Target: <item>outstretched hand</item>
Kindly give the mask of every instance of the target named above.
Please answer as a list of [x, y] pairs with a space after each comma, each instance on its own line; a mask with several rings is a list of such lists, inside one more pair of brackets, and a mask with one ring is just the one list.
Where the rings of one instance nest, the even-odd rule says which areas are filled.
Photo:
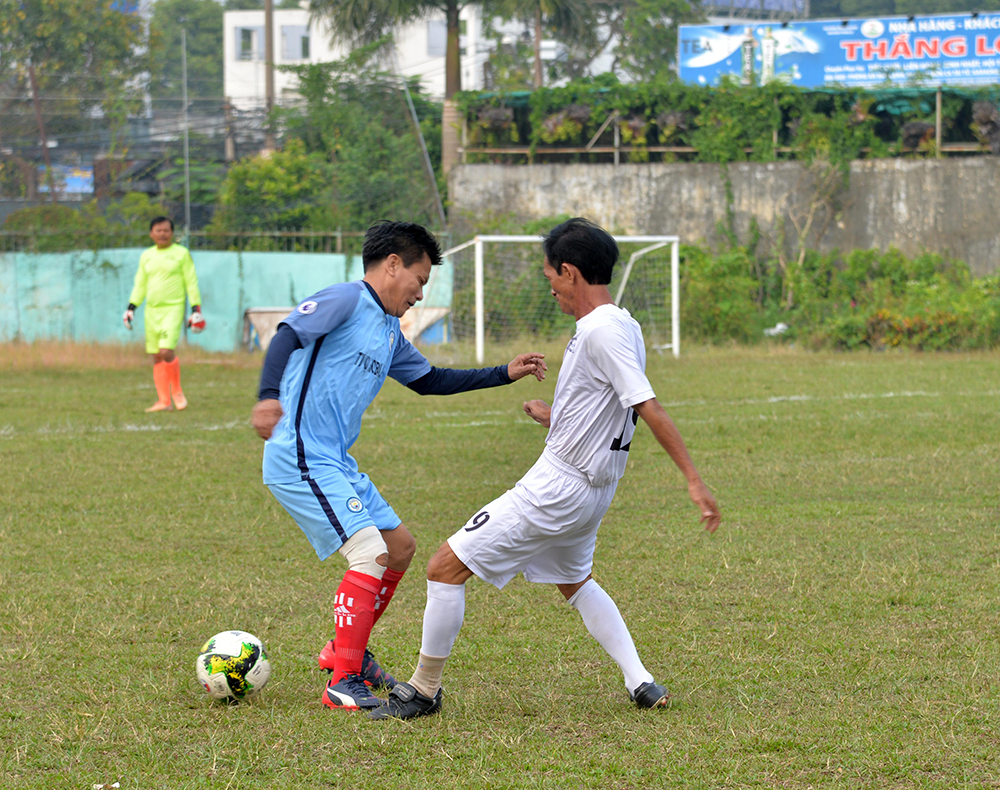
[[515, 357], [507, 366], [507, 372], [512, 381], [516, 381], [528, 375], [534, 375], [538, 381], [544, 380], [547, 367], [544, 361], [544, 355], [536, 352], [529, 352]]
[[251, 416], [251, 424], [261, 438], [266, 440], [270, 438], [274, 428], [282, 417], [283, 413], [280, 401], [276, 399], [262, 399], [254, 406]]
[[701, 512], [701, 522], [705, 524], [705, 529], [713, 534], [720, 524], [721, 516], [716, 500], [703, 481], [699, 480], [689, 483], [689, 494], [693, 502]]
[[551, 411], [550, 407], [545, 401], [539, 400], [533, 400], [523, 403], [523, 409], [525, 413], [537, 422], [547, 428], [550, 426], [550, 419]]

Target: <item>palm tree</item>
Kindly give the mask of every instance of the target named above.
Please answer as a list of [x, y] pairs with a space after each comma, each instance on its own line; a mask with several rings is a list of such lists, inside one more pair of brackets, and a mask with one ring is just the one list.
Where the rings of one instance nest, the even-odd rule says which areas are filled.
[[345, 38], [357, 45], [375, 42], [389, 34], [394, 26], [412, 22], [434, 11], [443, 11], [446, 19], [445, 93], [442, 123], [442, 169], [446, 176], [458, 159], [458, 139], [459, 112], [451, 98], [461, 90], [460, 50], [459, 42], [460, 30], [459, 15], [463, 5], [457, 0], [310, 0], [310, 9], [314, 18], [323, 18], [330, 24], [332, 32]]
[[322, 18], [330, 24], [331, 31], [357, 45], [373, 43], [386, 36], [395, 26], [412, 22], [434, 11], [441, 11], [445, 14], [447, 29], [447, 42], [445, 60], [445, 98], [449, 100], [461, 89], [461, 77], [459, 53], [459, 15], [463, 5], [457, 0], [310, 0], [310, 10], [314, 17]]
[[572, 40], [583, 33], [586, 25], [586, 0], [500, 0], [498, 7], [499, 15], [507, 19], [529, 19], [533, 21], [534, 76], [533, 83], [536, 88], [543, 87], [543, 75], [541, 55], [541, 44], [543, 33], [543, 21], [558, 32], [560, 38]]

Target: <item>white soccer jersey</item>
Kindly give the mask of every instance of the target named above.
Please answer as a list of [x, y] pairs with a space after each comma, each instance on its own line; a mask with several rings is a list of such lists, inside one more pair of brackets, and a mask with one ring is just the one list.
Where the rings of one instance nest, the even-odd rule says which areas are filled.
[[628, 453], [638, 416], [630, 407], [653, 398], [655, 394], [645, 374], [646, 354], [640, 326], [627, 311], [612, 304], [604, 304], [577, 321], [577, 332], [567, 346], [555, 391], [546, 443], [547, 449], [564, 462], [580, 470], [594, 486], [605, 486], [620, 479], [624, 474]]

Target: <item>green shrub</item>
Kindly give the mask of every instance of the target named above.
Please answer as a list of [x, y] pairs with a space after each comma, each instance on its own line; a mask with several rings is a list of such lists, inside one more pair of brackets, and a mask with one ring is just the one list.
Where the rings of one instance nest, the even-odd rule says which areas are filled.
[[3, 225], [3, 230], [23, 235], [23, 243], [18, 245], [22, 249], [35, 252], [51, 252], [126, 246], [147, 246], [151, 244], [148, 234], [150, 220], [157, 216], [169, 214], [164, 206], [149, 199], [148, 195], [141, 193], [129, 193], [120, 198], [103, 204], [93, 199], [74, 208], [63, 204], [46, 204], [17, 210], [9, 215]]
[[697, 339], [713, 342], [732, 340], [743, 342], [755, 342], [760, 335], [761, 323], [758, 307], [754, 300], [757, 288], [752, 275], [754, 270], [752, 258], [744, 248], [734, 248], [715, 254], [704, 248], [683, 246], [681, 252], [681, 320], [684, 333]]

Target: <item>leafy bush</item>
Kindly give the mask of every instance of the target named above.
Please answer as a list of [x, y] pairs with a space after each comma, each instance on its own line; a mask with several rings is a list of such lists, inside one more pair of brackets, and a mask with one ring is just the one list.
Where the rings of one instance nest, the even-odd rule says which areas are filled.
[[163, 204], [151, 201], [145, 193], [128, 193], [120, 199], [102, 204], [95, 199], [82, 204], [78, 209], [62, 204], [49, 204], [21, 209], [9, 214], [3, 226], [3, 230], [15, 234], [22, 241], [15, 247], [34, 252], [51, 252], [126, 246], [149, 246], [149, 223], [155, 216], [169, 215]]
[[307, 153], [304, 144], [298, 139], [289, 140], [284, 150], [245, 159], [231, 166], [219, 193], [219, 204], [215, 215], [207, 230], [211, 233], [217, 233], [273, 230], [284, 231], [297, 231], [311, 226], [311, 221], [324, 204], [330, 183], [329, 165], [322, 155]]
[[684, 333], [709, 342], [719, 342], [733, 340], [740, 342], [754, 342], [760, 333], [760, 312], [754, 298], [757, 289], [753, 277], [753, 264], [750, 254], [743, 248], [729, 249], [717, 254], [703, 248], [686, 246], [681, 249], [682, 268], [681, 322]]

